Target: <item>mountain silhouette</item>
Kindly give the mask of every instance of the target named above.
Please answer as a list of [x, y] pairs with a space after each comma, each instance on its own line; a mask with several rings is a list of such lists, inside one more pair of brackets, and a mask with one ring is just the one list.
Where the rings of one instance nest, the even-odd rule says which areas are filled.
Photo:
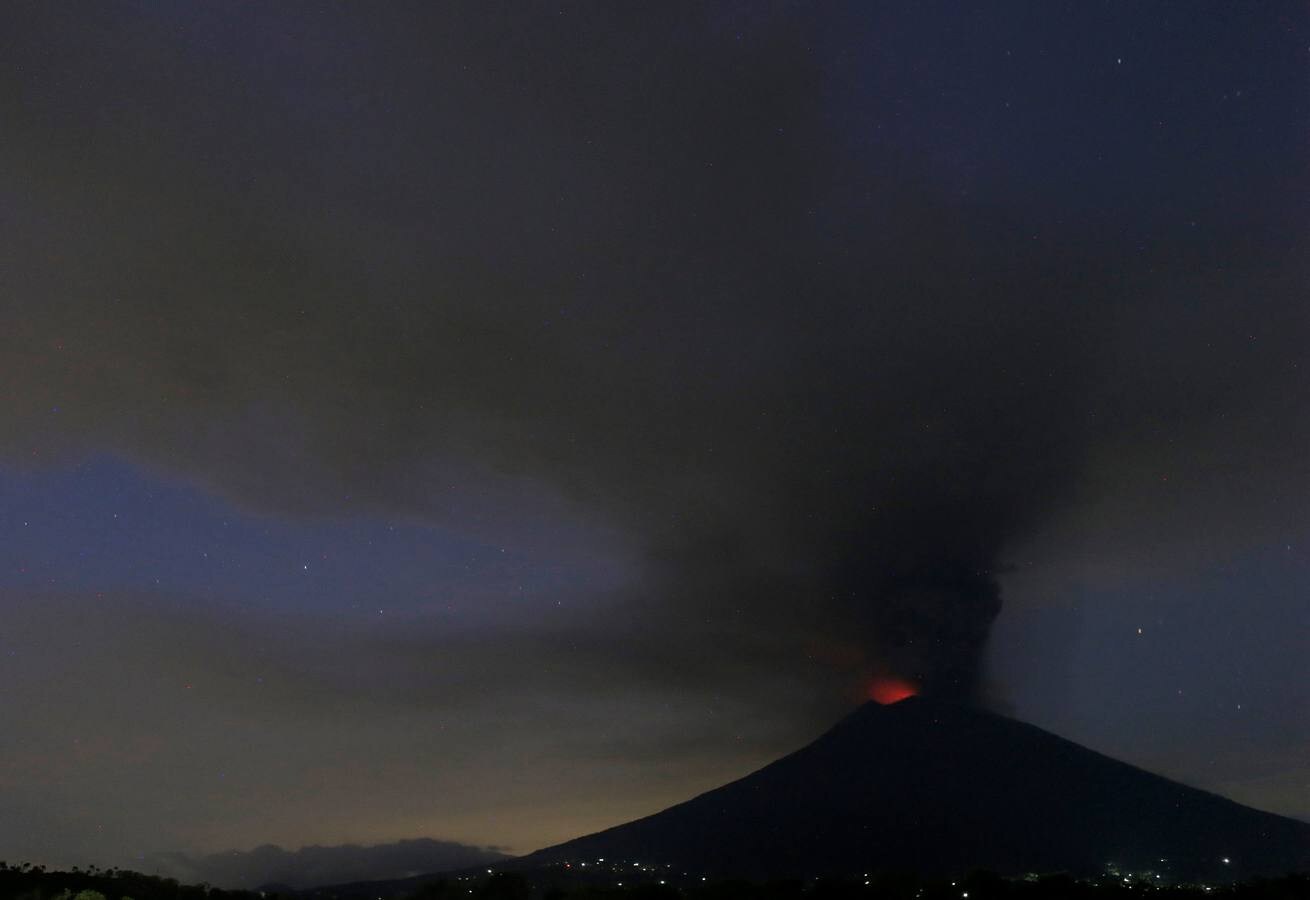
[[984, 868], [1006, 874], [1059, 871], [1090, 875], [1116, 868], [1124, 872], [1156, 872], [1171, 880], [1229, 880], [1310, 870], [1310, 824], [1259, 811], [1120, 762], [1025, 723], [966, 706], [918, 697], [885, 706], [865, 704], [809, 745], [745, 777], [653, 815], [541, 850], [515, 861], [523, 867], [597, 858], [670, 864], [677, 870], [714, 876], [771, 877], [854, 876], [877, 869], [948, 875]]
[[229, 851], [206, 855], [195, 855], [179, 852], [153, 854], [146, 860], [148, 868], [156, 873], [186, 882], [202, 882], [226, 889], [257, 889], [267, 893], [347, 882], [384, 879], [498, 863], [508, 857], [495, 849], [424, 838], [374, 845], [309, 846], [290, 851], [269, 843], [247, 851]]

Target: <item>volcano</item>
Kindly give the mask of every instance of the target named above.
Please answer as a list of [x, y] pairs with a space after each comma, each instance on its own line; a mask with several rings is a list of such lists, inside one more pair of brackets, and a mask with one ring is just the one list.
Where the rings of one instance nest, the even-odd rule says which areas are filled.
[[1091, 876], [1109, 871], [1160, 873], [1164, 879], [1224, 881], [1310, 870], [1310, 824], [1259, 811], [1120, 762], [1035, 727], [980, 709], [915, 696], [890, 705], [865, 704], [809, 745], [745, 777], [653, 815], [538, 851], [519, 861], [530, 866], [599, 859], [639, 861], [715, 877], [851, 877], [879, 869], [945, 875], [985, 869], [1006, 874], [1060, 872]]

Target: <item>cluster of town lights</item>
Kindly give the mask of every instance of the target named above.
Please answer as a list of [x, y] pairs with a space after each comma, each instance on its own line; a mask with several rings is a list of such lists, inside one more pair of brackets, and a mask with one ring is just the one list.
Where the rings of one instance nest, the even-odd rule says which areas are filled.
[[[1114, 877], [1120, 884], [1129, 885], [1135, 883], [1154, 884], [1165, 881], [1165, 875], [1153, 871], [1137, 872], [1121, 872], [1115, 863], [1106, 863], [1106, 873]], [[662, 870], [672, 870], [672, 864], [643, 864], [638, 861], [632, 861], [631, 868], [642, 872], [663, 874]], [[605, 866], [606, 858], [600, 857], [592, 861], [579, 861], [576, 865], [580, 868]], [[609, 863], [610, 872], [630, 871], [628, 862], [621, 860]], [[708, 876], [702, 875], [694, 876], [686, 872], [681, 872], [682, 877], [698, 878], [699, 882], [708, 882]], [[863, 877], [863, 886], [872, 886], [871, 872], [864, 872]], [[1224, 856], [1218, 859], [1224, 866], [1231, 866], [1233, 862], [1232, 857]], [[1028, 873], [1023, 879], [1032, 881], [1040, 877], [1034, 873]], [[1208, 893], [1213, 889], [1207, 885], [1192, 885]], [[961, 891], [960, 900], [967, 900], [970, 896], [969, 891]], [[562, 862], [563, 867], [571, 869], [575, 864], [570, 861]], [[661, 877], [657, 884], [666, 885], [667, 881]], [[959, 887], [956, 881], [950, 881], [950, 887]], [[624, 881], [617, 881], [615, 886], [624, 887]], [[1160, 858], [1159, 863], [1167, 863], [1166, 858]], [[487, 874], [493, 874], [493, 869], [487, 869]], [[677, 873], [667, 871], [670, 876]]]

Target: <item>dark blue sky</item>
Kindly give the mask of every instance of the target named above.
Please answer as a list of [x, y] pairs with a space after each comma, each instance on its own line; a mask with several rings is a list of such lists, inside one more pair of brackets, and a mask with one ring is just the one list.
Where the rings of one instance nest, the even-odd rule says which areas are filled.
[[1310, 819], [1310, 583], [1307, 251], [1310, 17], [1302, 4], [1099, 3], [615, 6], [351, 8], [309, 3], [235, 7], [11, 4], [0, 23], [3, 327], [0, 342], [0, 791], [0, 841], [8, 855], [60, 864], [118, 864], [163, 852], [434, 837], [527, 850], [658, 809], [799, 746], [864, 696], [870, 678], [891, 673], [958, 700], [985, 703], [1146, 767], [1264, 808]]
[[360, 619], [368, 615], [409, 615], [443, 605], [459, 616], [477, 617], [484, 604], [522, 604], [544, 595], [589, 589], [576, 561], [555, 556], [545, 561], [517, 544], [513, 553], [483, 535], [429, 526], [415, 521], [350, 515], [297, 522], [236, 505], [174, 475], [148, 471], [115, 457], [100, 455], [72, 465], [35, 470], [9, 469], [2, 485], [6, 516], [4, 545], [17, 567], [6, 573], [6, 584], [26, 590], [106, 591], [123, 590], [196, 595], [214, 604], [230, 604], [233, 609]]

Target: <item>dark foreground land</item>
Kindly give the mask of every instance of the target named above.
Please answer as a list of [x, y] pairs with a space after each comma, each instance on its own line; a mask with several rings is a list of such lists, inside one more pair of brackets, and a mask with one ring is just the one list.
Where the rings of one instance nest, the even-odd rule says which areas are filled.
[[261, 890], [224, 890], [121, 870], [47, 871], [39, 867], [0, 865], [0, 900], [271, 900], [361, 900], [367, 896], [387, 900], [1004, 900], [1113, 900], [1117, 898], [1263, 900], [1310, 900], [1310, 875], [1296, 875], [1225, 885], [1153, 885], [1145, 881], [1108, 876], [1094, 880], [1077, 880], [1065, 875], [1028, 876], [1014, 879], [980, 871], [957, 881], [923, 880], [911, 875], [874, 874], [866, 881], [779, 881], [773, 882], [717, 881], [682, 887], [652, 882], [625, 885], [567, 884], [510, 872], [479, 876], [423, 877], [402, 882], [363, 884], [298, 891], [270, 886]]

